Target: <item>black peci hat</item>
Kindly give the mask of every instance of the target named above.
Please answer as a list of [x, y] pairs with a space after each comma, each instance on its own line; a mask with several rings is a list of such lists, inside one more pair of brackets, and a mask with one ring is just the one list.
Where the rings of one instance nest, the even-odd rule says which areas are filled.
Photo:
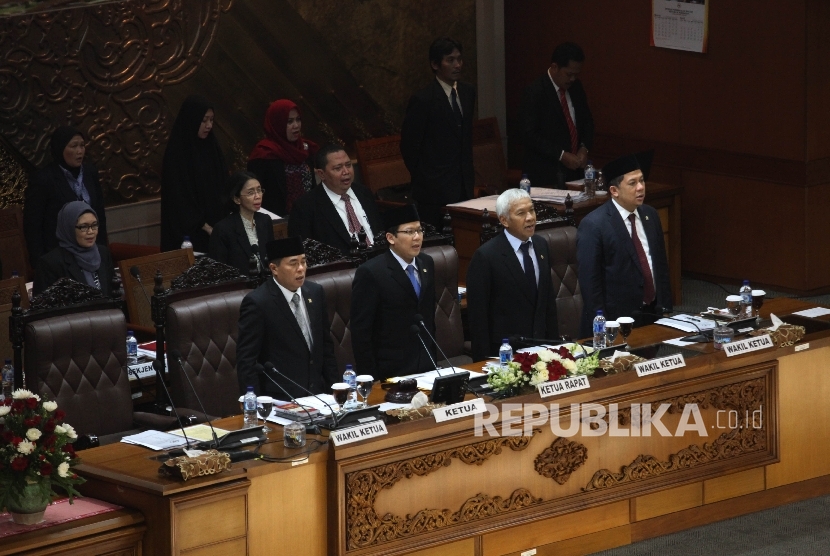
[[273, 240], [266, 244], [266, 249], [269, 262], [270, 261], [287, 257], [295, 256], [304, 254], [302, 238], [294, 236], [286, 238]]
[[608, 163], [602, 168], [603, 175], [606, 183], [610, 183], [614, 179], [636, 170], [641, 170], [645, 179], [647, 180], [653, 160], [654, 150], [650, 150], [635, 154], [627, 155]]
[[420, 221], [420, 217], [414, 204], [410, 204], [390, 209], [383, 213], [384, 226], [386, 230], [396, 228], [401, 225], [412, 222]]

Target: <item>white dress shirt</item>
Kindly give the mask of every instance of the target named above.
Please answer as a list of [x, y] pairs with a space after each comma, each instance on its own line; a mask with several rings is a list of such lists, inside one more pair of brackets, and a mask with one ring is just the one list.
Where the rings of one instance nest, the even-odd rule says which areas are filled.
[[[651, 272], [653, 282], [655, 277], [650, 249], [648, 241], [640, 215], [638, 211], [634, 211], [636, 228], [636, 232], [645, 252]], [[612, 198], [614, 205], [618, 211], [630, 235], [632, 234], [631, 224], [628, 218], [631, 212], [621, 206], [616, 200]]]
[[[360, 202], [357, 198], [351, 187], [346, 193], [350, 200], [353, 208], [360, 224], [364, 229], [370, 242], [372, 244], [374, 235], [365, 212]], [[349, 230], [349, 225], [345, 202], [340, 195], [334, 192], [323, 183], [324, 189], [330, 199], [342, 221], [347, 231]]]
[[[524, 271], [524, 256], [520, 249], [523, 242], [505, 230], [504, 233], [516, 256], [523, 271]], [[532, 241], [528, 240], [530, 243], [530, 247], [528, 251], [534, 263], [534, 268], [537, 286], [539, 282], [540, 269], [538, 259], [535, 253]]]
[[452, 90], [456, 90], [456, 96], [458, 105], [463, 117], [463, 110], [461, 107], [461, 102], [460, 97], [457, 90], [457, 83], [455, 83], [451, 86], [440, 79], [436, 78], [436, 79], [441, 86], [445, 93], [447, 97], [451, 107], [452, 107], [452, 103], [451, 94]]
[[389, 251], [402, 267], [404, 271], [408, 277], [407, 268], [410, 264], [414, 266], [416, 279], [420, 286], [421, 282], [420, 275], [417, 262], [417, 258], [413, 258], [411, 262], [407, 262], [391, 249]]

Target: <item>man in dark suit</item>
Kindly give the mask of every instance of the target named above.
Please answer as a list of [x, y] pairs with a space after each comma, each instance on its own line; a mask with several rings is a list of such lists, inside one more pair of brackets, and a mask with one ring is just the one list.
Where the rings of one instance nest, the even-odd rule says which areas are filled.
[[[245, 393], [247, 386], [253, 386], [257, 394], [266, 393], [280, 399], [286, 399], [286, 394], [269, 380], [261, 375], [261, 365], [269, 361], [282, 373], [314, 393], [328, 392], [331, 384], [340, 381], [336, 365], [324, 292], [320, 285], [304, 281], [307, 267], [301, 240], [297, 236], [268, 242], [267, 250], [272, 277], [243, 299], [240, 310], [237, 349], [237, 368], [240, 392]], [[293, 397], [306, 396], [307, 392], [274, 373], [269, 374]]]
[[444, 207], [448, 204], [459, 202], [473, 197], [474, 178], [472, 140], [472, 123], [474, 112], [476, 92], [473, 86], [458, 81], [463, 64], [461, 43], [445, 36], [434, 41], [430, 47], [429, 56], [431, 66], [436, 78], [432, 83], [412, 96], [409, 102], [401, 131], [400, 150], [410, 174], [413, 193], [422, 220], [441, 228]]
[[535, 235], [536, 215], [530, 195], [519, 189], [509, 189], [500, 195], [496, 204], [497, 215], [504, 230], [479, 248], [473, 255], [467, 274], [467, 298], [473, 361], [480, 361], [497, 354], [503, 339], [515, 335], [539, 338], [558, 338], [558, 327], [555, 298], [551, 285], [550, 260], [547, 241]]
[[[430, 334], [435, 335], [434, 317], [436, 304], [433, 258], [420, 252], [424, 236], [418, 213], [412, 204], [386, 211], [384, 218], [389, 251], [366, 262], [357, 269], [353, 282], [351, 305], [350, 327], [357, 374], [369, 374], [380, 380], [392, 377], [430, 370], [434, 368], [418, 337], [422, 332], [415, 333], [411, 327], [417, 323], [416, 315], [420, 315]], [[435, 350], [431, 343], [426, 343], [433, 358]]]
[[578, 45], [571, 43], [562, 43], [554, 50], [548, 71], [527, 87], [522, 95], [521, 118], [524, 153], [524, 171], [535, 186], [565, 188], [565, 182], [584, 178], [583, 170], [588, 163], [588, 151], [592, 145], [594, 134], [594, 123], [585, 92], [578, 78], [584, 59], [584, 53]]
[[322, 183], [295, 201], [289, 217], [287, 233], [304, 238], [311, 238], [346, 252], [350, 250], [352, 236], [358, 237], [361, 229], [366, 233], [366, 243], [372, 246], [374, 236], [383, 229], [380, 215], [371, 192], [363, 186], [354, 182], [354, 173], [351, 160], [341, 145], [328, 144], [316, 153], [316, 173]]
[[603, 310], [607, 320], [614, 320], [623, 316], [633, 317], [638, 325], [649, 324], [672, 309], [672, 296], [663, 231], [657, 211], [644, 203], [646, 187], [645, 181], [654, 151], [623, 157], [608, 164], [603, 168], [612, 199], [590, 213], [580, 222], [577, 239], [578, 277], [584, 304], [581, 326], [581, 336], [586, 337], [592, 335], [592, 322], [598, 310]]

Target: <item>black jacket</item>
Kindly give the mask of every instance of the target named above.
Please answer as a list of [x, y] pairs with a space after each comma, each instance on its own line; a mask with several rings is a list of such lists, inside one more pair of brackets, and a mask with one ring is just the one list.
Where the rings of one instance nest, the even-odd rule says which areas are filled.
[[[39, 258], [57, 247], [56, 226], [58, 212], [66, 203], [79, 200], [56, 161], [30, 175], [29, 184], [25, 191], [25, 203], [23, 212], [24, 222], [24, 232], [31, 265], [36, 268]], [[99, 245], [107, 246], [107, 229], [103, 194], [97, 169], [91, 164], [83, 163], [84, 183], [90, 197], [90, 206], [96, 212], [99, 224], [98, 235], [96, 241]]]
[[[249, 270], [249, 259], [252, 252], [252, 248], [239, 213], [234, 213], [217, 222], [210, 237], [209, 250], [209, 257], [217, 261], [236, 267], [243, 275], [248, 276]], [[269, 216], [261, 213], [254, 213], [254, 219], [258, 241], [258, 251], [263, 269], [267, 269], [268, 263], [266, 246], [268, 242], [274, 239], [273, 230], [273, 222]]]
[[[295, 202], [288, 221], [288, 235], [314, 239], [345, 252], [349, 251], [350, 245], [350, 235], [340, 216], [324, 188], [323, 184], [319, 184]], [[353, 183], [351, 188], [361, 205], [374, 235], [384, 230], [380, 214], [370, 191], [361, 184]], [[358, 208], [354, 206], [356, 213]]]
[[[288, 216], [287, 203], [287, 184], [284, 161], [277, 159], [256, 159], [247, 161], [247, 170], [254, 173], [260, 182], [264, 193], [262, 203], [262, 207], [269, 211], [282, 217]], [[312, 176], [312, 186], [314, 182], [314, 172], [312, 166], [307, 163]]]
[[[42, 292], [62, 277], [68, 277], [84, 285], [88, 285], [83, 272], [77, 263], [73, 254], [60, 247], [56, 247], [38, 260], [32, 293], [36, 295]], [[98, 244], [98, 249], [101, 256], [101, 262], [98, 273], [101, 290], [104, 295], [109, 296], [112, 290], [111, 285], [114, 271], [114, 267], [111, 255], [107, 247]]]

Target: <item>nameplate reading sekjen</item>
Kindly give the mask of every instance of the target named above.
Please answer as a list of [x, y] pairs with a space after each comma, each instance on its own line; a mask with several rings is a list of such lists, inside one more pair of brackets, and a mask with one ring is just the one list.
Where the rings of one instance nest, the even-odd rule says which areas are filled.
[[546, 382], [538, 385], [538, 390], [541, 398], [545, 398], [584, 389], [590, 388], [589, 377], [584, 376], [571, 377], [554, 381]]
[[685, 360], [681, 354], [678, 354], [650, 360], [635, 364], [634, 366], [638, 376], [640, 377], [663, 372], [681, 367], [685, 367]]
[[335, 446], [339, 446], [388, 434], [384, 421], [378, 420], [374, 420], [368, 423], [340, 430], [335, 430], [330, 433], [330, 438]]
[[726, 343], [722, 344], [728, 358], [729, 357], [768, 348], [775, 347], [770, 336], [768, 334], [760, 336], [745, 339], [739, 341]]
[[472, 400], [458, 403], [443, 407], [436, 408], [432, 411], [436, 422], [441, 422], [456, 419], [467, 416], [486, 412], [486, 404], [482, 398], [476, 398]]

